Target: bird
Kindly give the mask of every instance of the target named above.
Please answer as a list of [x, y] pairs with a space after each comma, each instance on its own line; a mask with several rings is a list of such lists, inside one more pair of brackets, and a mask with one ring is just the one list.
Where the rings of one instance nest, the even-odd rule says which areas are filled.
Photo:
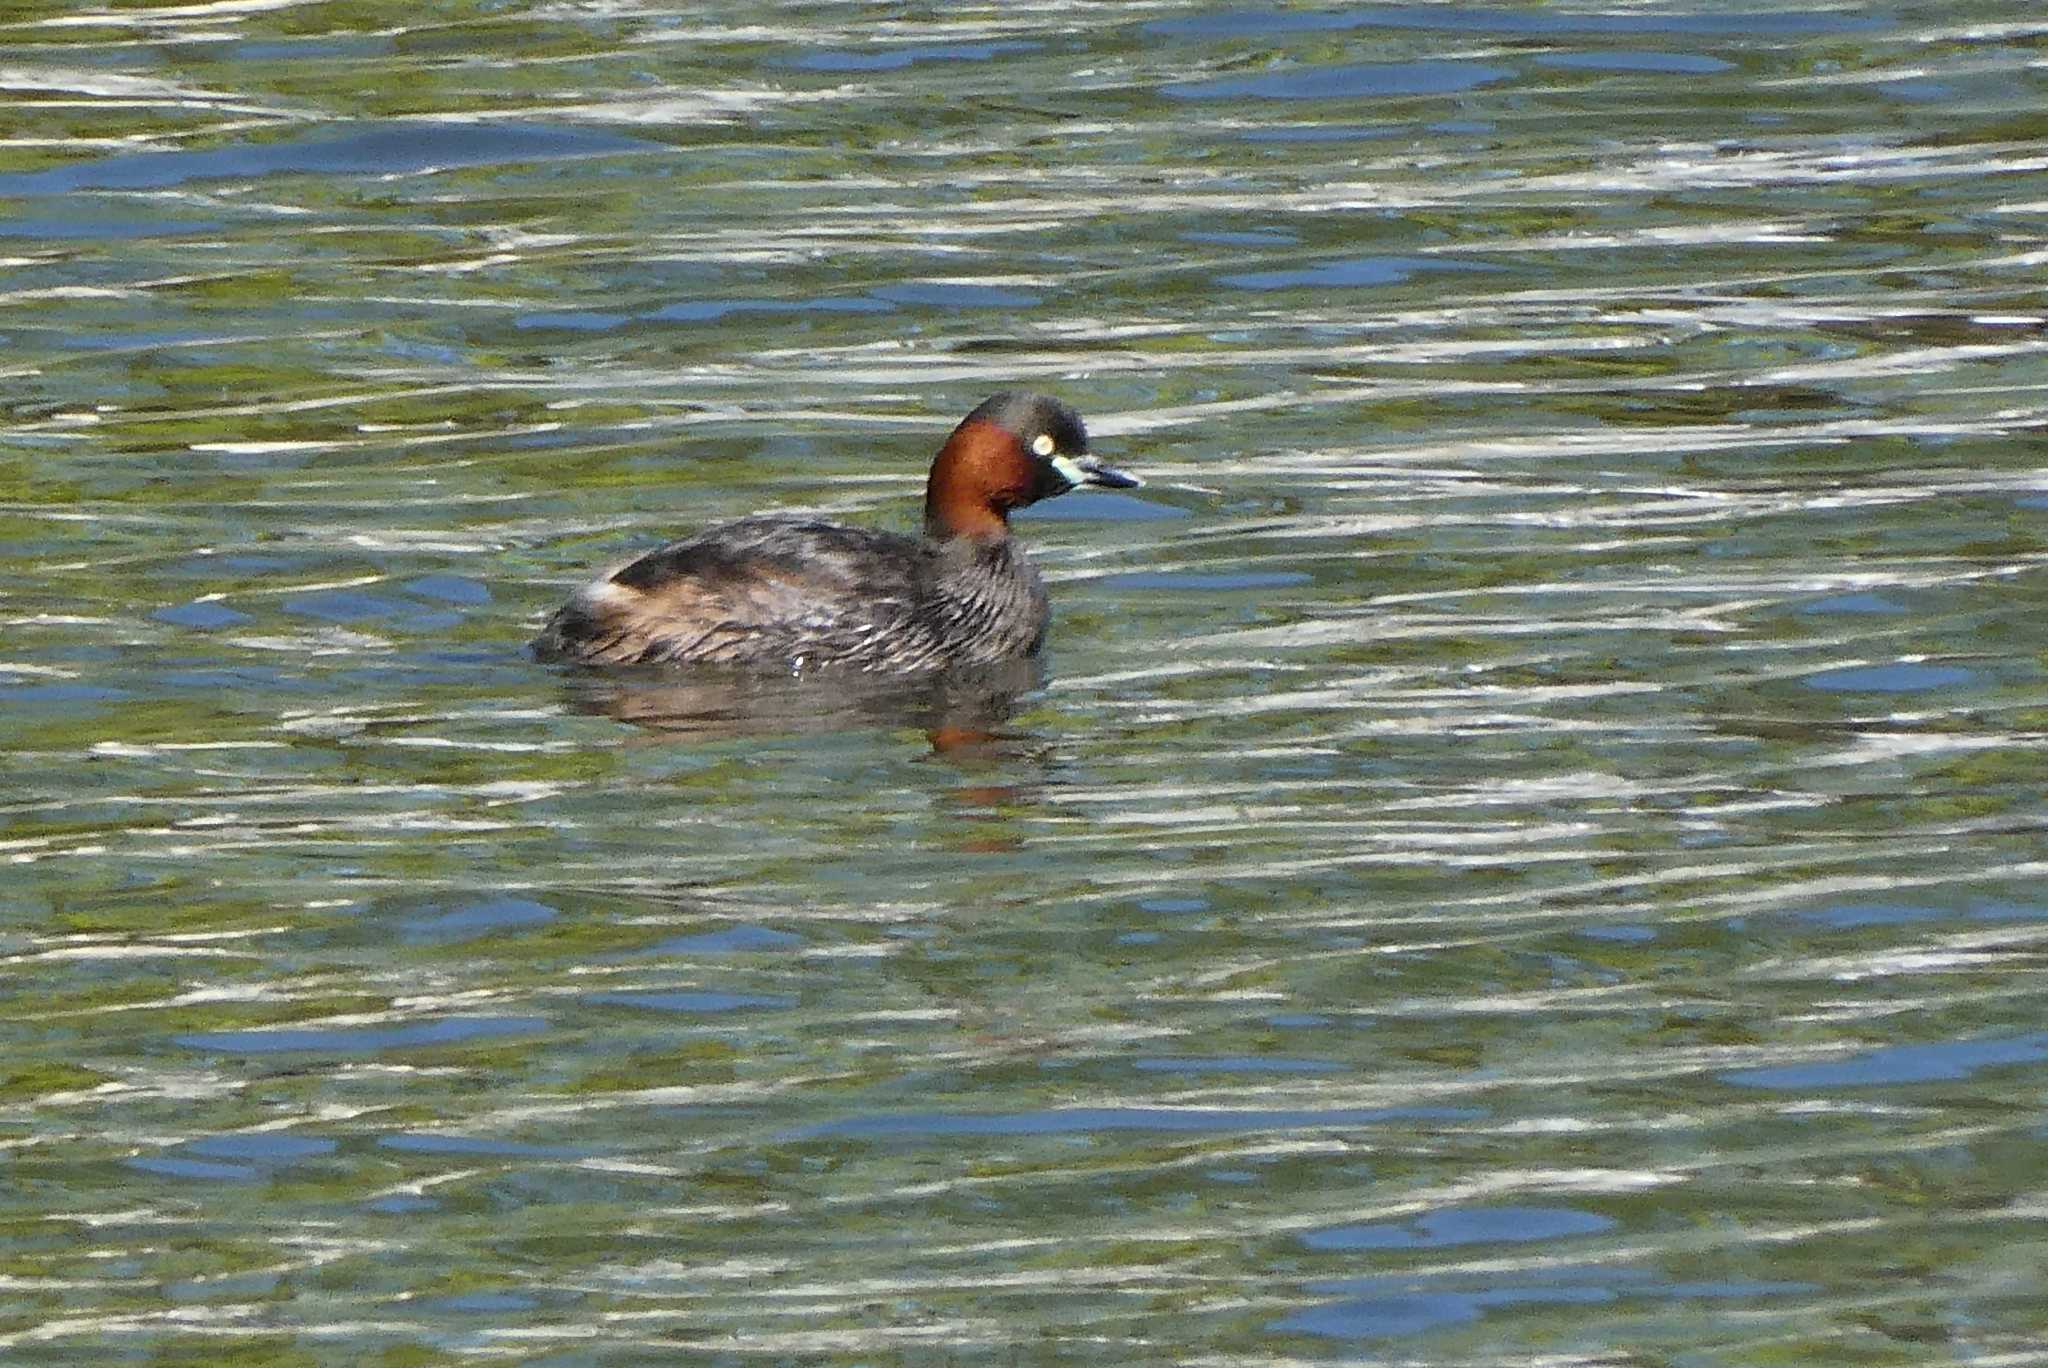
[[952, 430], [930, 466], [921, 537], [857, 527], [802, 514], [757, 514], [709, 528], [629, 559], [585, 585], [550, 617], [530, 646], [540, 661], [588, 666], [704, 664], [801, 673], [829, 668], [867, 672], [906, 673], [998, 664], [1038, 654], [1045, 640], [1050, 615], [1048, 594], [1040, 574], [1010, 533], [1009, 515], [1018, 508], [1077, 489], [1140, 488], [1141, 479], [1101, 462], [1091, 452], [1083, 419], [1070, 405], [1041, 394], [1007, 390], [982, 401]]

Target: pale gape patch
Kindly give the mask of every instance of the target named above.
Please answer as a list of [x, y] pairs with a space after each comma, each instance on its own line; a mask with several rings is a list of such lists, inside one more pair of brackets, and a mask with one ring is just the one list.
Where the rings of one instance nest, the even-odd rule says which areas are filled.
[[[1071, 486], [1078, 487], [1088, 483], [1088, 473], [1077, 462], [1066, 456], [1053, 457], [1050, 464]], [[1051, 441], [1050, 437], [1039, 439], [1049, 445]]]

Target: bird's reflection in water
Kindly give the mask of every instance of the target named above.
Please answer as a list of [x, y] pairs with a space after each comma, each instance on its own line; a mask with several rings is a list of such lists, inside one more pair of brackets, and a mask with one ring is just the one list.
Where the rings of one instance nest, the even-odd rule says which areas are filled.
[[909, 677], [827, 669], [785, 675], [714, 667], [634, 667], [569, 673], [563, 677], [569, 706], [579, 713], [607, 716], [674, 740], [813, 734], [879, 728], [915, 728], [926, 733], [935, 754], [969, 763], [1016, 754], [1019, 738], [1003, 732], [1022, 695], [1044, 684], [1043, 662], [1034, 658]]
[[569, 705], [576, 712], [610, 717], [645, 730], [649, 743], [818, 734], [850, 730], [915, 728], [924, 732], [934, 757], [975, 778], [944, 792], [943, 800], [953, 819], [943, 825], [947, 847], [969, 854], [995, 854], [1022, 849], [1014, 815], [1040, 801], [1038, 782], [1014, 782], [1020, 766], [1035, 777], [1048, 757], [1042, 739], [1006, 728], [1022, 696], [1044, 684], [1043, 662], [1033, 659], [909, 678], [827, 670], [789, 676], [701, 667], [650, 667], [576, 672], [563, 676]]

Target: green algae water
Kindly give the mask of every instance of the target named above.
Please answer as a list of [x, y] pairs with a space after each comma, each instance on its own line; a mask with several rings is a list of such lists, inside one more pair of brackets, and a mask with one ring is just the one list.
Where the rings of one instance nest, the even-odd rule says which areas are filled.
[[[201, 3], [5, 6], [0, 60], [0, 1355], [6, 1364], [1281, 1363], [1744, 1365], [2048, 1363], [2048, 806], [2048, 16], [2029, 3], [1213, 6]], [[1145, 490], [1058, 500], [1018, 520], [1056, 598], [1048, 658], [978, 701], [976, 744], [941, 745], [955, 700], [785, 680], [740, 698], [684, 676], [581, 678], [523, 657], [532, 628], [595, 567], [716, 519], [786, 507], [908, 530], [936, 441], [988, 392], [1057, 393]]]

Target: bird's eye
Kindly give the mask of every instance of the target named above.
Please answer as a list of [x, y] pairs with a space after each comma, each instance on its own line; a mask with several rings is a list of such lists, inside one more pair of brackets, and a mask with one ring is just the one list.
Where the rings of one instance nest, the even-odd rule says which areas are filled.
[[1038, 457], [1049, 457], [1054, 453], [1056, 446], [1055, 440], [1050, 434], [1042, 433], [1032, 441], [1031, 448]]

